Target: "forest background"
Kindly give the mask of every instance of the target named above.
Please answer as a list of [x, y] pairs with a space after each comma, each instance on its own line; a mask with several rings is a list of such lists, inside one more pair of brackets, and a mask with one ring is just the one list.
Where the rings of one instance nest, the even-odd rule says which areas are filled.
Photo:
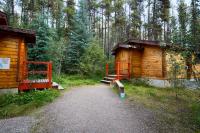
[[178, 46], [187, 49], [182, 55], [186, 57], [194, 54], [200, 58], [200, 4], [199, 0], [178, 0], [172, 2], [168, 0], [81, 0], [77, 1], [73, 0], [0, 0], [0, 10], [7, 13], [10, 26], [18, 28], [31, 29], [36, 30], [36, 44], [32, 45], [29, 45], [29, 60], [36, 61], [53, 61], [54, 73], [60, 75], [61, 73], [74, 74], [82, 74], [86, 75], [97, 74], [103, 74], [105, 62], [112, 62], [111, 50], [115, 44], [130, 39], [148, 40], [159, 41], [165, 44]]

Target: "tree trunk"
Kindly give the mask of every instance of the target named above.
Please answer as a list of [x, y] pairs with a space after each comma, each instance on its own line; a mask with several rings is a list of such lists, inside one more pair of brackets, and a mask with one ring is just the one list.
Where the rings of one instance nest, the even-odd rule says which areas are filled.
[[110, 16], [108, 16], [108, 42], [107, 40], [108, 44], [108, 60], [110, 57], [110, 53], [109, 55], [110, 51], [110, 46], [111, 48], [110, 44], [110, 40], [109, 42], [110, 38], [110, 30], [109, 26], [110, 22], [109, 24], [110, 18]]
[[150, 28], [151, 24], [150, 19], [151, 16], [150, 15], [151, 1], [152, 0], [148, 0], [148, 22], [147, 27], [148, 25], [147, 29], [148, 27], [148, 40], [151, 40], [151, 35]]
[[104, 41], [104, 32], [103, 27], [104, 29], [103, 24], [104, 26], [103, 15], [103, 7], [102, 10], [102, 43], [104, 54], [105, 56], [105, 52]]

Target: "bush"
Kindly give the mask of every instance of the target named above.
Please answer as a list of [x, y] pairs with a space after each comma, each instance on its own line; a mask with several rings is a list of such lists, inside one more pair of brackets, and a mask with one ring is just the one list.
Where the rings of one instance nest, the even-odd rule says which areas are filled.
[[94, 40], [92, 40], [89, 45], [89, 46], [86, 50], [82, 57], [81, 58], [81, 64], [80, 62], [81, 72], [82, 74], [91, 76], [92, 75], [100, 75], [98, 74], [102, 75], [104, 73], [105, 57], [103, 53], [103, 50], [99, 45], [98, 41]]
[[23, 114], [27, 112], [28, 113], [33, 110], [33, 109], [41, 106], [46, 104], [47, 103], [51, 102], [54, 99], [60, 95], [59, 91], [55, 90], [46, 90], [44, 91], [33, 91], [20, 94], [9, 94], [1, 95], [0, 100], [0, 118], [11, 117]]

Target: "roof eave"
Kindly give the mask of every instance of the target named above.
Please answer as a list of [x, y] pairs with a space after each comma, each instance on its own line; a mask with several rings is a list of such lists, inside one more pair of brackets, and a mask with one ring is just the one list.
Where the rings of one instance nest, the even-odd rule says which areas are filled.
[[0, 32], [7, 33], [8, 33], [21, 36], [25, 38], [25, 42], [28, 43], [35, 43], [36, 39], [35, 35], [35, 31], [31, 30], [27, 30], [15, 28], [13, 28], [6, 26], [0, 26]]

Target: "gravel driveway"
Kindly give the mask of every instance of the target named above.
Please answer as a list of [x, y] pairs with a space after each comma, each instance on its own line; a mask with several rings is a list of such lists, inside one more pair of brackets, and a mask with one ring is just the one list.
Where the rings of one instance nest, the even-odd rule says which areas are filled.
[[[137, 106], [130, 105], [128, 100], [123, 100], [118, 97], [112, 90], [109, 86], [105, 85], [97, 85], [93, 86], [84, 86], [75, 88], [67, 92], [62, 96], [52, 103], [40, 109], [39, 113], [34, 114], [34, 120], [31, 115], [31, 119], [24, 118], [25, 120], [19, 119], [17, 123], [17, 118], [12, 119], [6, 124], [5, 120], [1, 120], [0, 123], [1, 131], [9, 133], [10, 132], [25, 132], [58, 133], [120, 133], [154, 133], [159, 131], [153, 123], [154, 119], [151, 112]], [[22, 122], [27, 122], [24, 128], [23, 126]], [[23, 127], [20, 131], [19, 127]], [[16, 130], [12, 129], [14, 128], [19, 128]]]

